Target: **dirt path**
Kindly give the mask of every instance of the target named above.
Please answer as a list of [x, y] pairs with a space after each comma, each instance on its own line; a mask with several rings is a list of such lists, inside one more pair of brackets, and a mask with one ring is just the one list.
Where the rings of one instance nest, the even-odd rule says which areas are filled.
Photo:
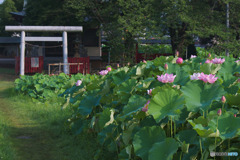
[[0, 73], [0, 111], [5, 119], [9, 122], [8, 130], [10, 134], [10, 140], [12, 143], [17, 156], [15, 160], [49, 160], [56, 159], [51, 155], [51, 151], [54, 147], [54, 144], [51, 139], [50, 135], [44, 130], [40, 124], [30, 118], [26, 117], [22, 118], [20, 113], [19, 115], [19, 109], [8, 101], [7, 97], [6, 90], [13, 86], [13, 80], [17, 77], [13, 75], [3, 74]]

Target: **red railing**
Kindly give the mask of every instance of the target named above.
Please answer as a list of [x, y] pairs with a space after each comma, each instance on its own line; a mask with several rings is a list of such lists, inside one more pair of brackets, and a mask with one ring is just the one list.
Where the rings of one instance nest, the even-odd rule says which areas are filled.
[[83, 63], [83, 64], [79, 66], [75, 65], [71, 65], [69, 71], [70, 69], [70, 74], [80, 73], [87, 74], [85, 73], [90, 73], [90, 66], [89, 57], [68, 57], [68, 63]]
[[172, 56], [175, 54], [169, 53], [162, 53], [152, 54], [138, 53], [138, 43], [136, 46], [136, 56], [135, 54], [136, 58], [136, 63], [138, 63], [144, 60], [152, 60], [156, 58], [156, 57], [163, 56]]
[[[23, 72], [28, 73], [41, 73], [43, 70], [43, 56], [38, 56], [40, 57], [25, 57], [25, 71]], [[18, 74], [20, 73], [20, 57], [18, 56], [16, 57], [15, 58], [15, 73]], [[32, 67], [32, 63], [31, 65], [32, 61], [31, 58], [38, 58], [38, 67]]]

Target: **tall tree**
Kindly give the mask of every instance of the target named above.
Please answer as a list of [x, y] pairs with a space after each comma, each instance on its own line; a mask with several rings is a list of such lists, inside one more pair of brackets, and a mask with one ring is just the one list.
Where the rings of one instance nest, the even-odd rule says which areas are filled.
[[75, 15], [79, 17], [87, 16], [92, 25], [93, 24], [100, 26], [100, 28], [104, 33], [107, 38], [108, 42], [111, 47], [111, 52], [115, 54], [118, 58], [121, 57], [121, 61], [133, 61], [133, 53], [135, 50], [135, 38], [139, 37], [143, 37], [146, 31], [147, 26], [149, 26], [151, 22], [150, 19], [150, 13], [149, 11], [151, 7], [151, 0], [115, 0], [117, 1], [109, 0], [68, 0], [68, 6], [73, 8], [77, 10], [79, 8], [84, 11], [85, 15], [81, 13]]
[[17, 24], [15, 20], [10, 13], [11, 12], [16, 12], [17, 10], [15, 6], [15, 4], [13, 0], [6, 0], [1, 4], [0, 5], [0, 35], [3, 36], [9, 36], [10, 34], [9, 32], [5, 32], [5, 25], [13, 25]]

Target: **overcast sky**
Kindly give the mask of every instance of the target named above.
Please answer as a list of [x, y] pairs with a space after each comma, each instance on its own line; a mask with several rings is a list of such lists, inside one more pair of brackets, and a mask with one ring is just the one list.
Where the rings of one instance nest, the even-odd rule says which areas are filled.
[[3, 1], [5, 0], [0, 0], [0, 5]]

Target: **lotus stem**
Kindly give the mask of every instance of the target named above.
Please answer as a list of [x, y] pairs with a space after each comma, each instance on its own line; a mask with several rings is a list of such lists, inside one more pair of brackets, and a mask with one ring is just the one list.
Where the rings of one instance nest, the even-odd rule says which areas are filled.
[[181, 150], [180, 159], [181, 160], [182, 158], [182, 152]]
[[224, 102], [222, 105], [222, 112], [224, 108]]
[[203, 118], [205, 118], [204, 111], [203, 112]]
[[[215, 152], [217, 152], [216, 142], [217, 140], [217, 135], [218, 125], [218, 121], [219, 117], [218, 115], [217, 120], [216, 132], [215, 139]], [[214, 160], [215, 160], [215, 156], [214, 155]]]
[[202, 149], [201, 140], [201, 136], [199, 140], [200, 146], [201, 156], [201, 160], [203, 157]]
[[174, 137], [176, 134], [176, 124], [174, 119]]
[[167, 136], [170, 136], [170, 133], [169, 131], [170, 125], [168, 120], [167, 129]]
[[[230, 150], [230, 139], [228, 139], [228, 153]], [[230, 160], [230, 157], [227, 158]]]
[[172, 123], [172, 115], [171, 117], [171, 137], [173, 137], [173, 131], [172, 133], [173, 128]]

